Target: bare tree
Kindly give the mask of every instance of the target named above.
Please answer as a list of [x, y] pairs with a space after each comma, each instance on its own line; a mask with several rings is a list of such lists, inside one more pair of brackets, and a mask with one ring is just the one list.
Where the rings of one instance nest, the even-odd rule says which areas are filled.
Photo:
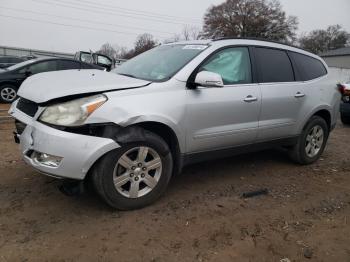
[[201, 30], [199, 27], [195, 26], [185, 25], [182, 30], [180, 34], [173, 34], [175, 35], [171, 38], [165, 40], [163, 41], [166, 45], [166, 43], [170, 43], [182, 41], [197, 40], [201, 39]]
[[201, 33], [201, 31], [199, 27], [195, 26], [186, 25], [183, 27], [182, 34], [182, 39], [185, 40], [196, 40], [200, 39]]
[[219, 5], [209, 8], [204, 17], [203, 36], [207, 38], [230, 37], [252, 37], [261, 38], [285, 42], [292, 42], [296, 40], [295, 33], [298, 23], [297, 18], [292, 16], [287, 17], [278, 0], [225, 0], [227, 1]]
[[154, 47], [158, 44], [158, 41], [154, 39], [154, 38], [151, 34], [145, 33], [146, 34], [139, 35], [136, 40], [134, 46], [134, 48], [127, 53], [124, 58], [129, 59], [142, 53]]
[[126, 47], [117, 45], [116, 43], [114, 46], [113, 44], [113, 46], [116, 52], [115, 55], [115, 57], [113, 58], [118, 59], [123, 59], [128, 52], [128, 49]]
[[340, 25], [333, 25], [324, 30], [316, 30], [312, 31], [308, 34], [303, 34], [299, 40], [301, 47], [316, 54], [317, 54], [334, 49], [341, 48], [346, 46], [350, 40], [350, 34], [344, 30], [342, 28]]
[[109, 43], [104, 43], [106, 44], [103, 44], [98, 52], [102, 54], [106, 55], [112, 58], [115, 58], [116, 54], [116, 51], [114, 47]]

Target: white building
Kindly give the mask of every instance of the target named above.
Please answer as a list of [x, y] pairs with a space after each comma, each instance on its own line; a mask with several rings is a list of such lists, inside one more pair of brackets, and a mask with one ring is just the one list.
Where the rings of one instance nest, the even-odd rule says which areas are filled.
[[325, 61], [329, 67], [333, 67], [343, 69], [350, 69], [350, 47], [346, 47], [338, 49], [337, 49], [326, 52], [320, 55]]
[[20, 57], [25, 56], [47, 57], [59, 57], [70, 58], [74, 58], [74, 54], [65, 53], [61, 52], [56, 52], [41, 50], [23, 48], [15, 47], [4, 46], [0, 46], [0, 56], [6, 55], [11, 56], [16, 56]]

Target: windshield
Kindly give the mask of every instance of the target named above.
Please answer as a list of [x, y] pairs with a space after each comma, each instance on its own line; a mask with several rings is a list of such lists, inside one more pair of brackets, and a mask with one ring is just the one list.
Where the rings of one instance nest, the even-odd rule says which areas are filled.
[[169, 45], [159, 46], [140, 55], [124, 63], [120, 66], [112, 71], [119, 74], [150, 81], [162, 82], [169, 79], [201, 52], [209, 46], [205, 45], [182, 45], [176, 44], [174, 45]]
[[11, 71], [14, 70], [18, 69], [25, 66], [29, 65], [37, 61], [37, 59], [33, 59], [31, 60], [25, 61], [14, 65], [7, 68], [7, 70]]

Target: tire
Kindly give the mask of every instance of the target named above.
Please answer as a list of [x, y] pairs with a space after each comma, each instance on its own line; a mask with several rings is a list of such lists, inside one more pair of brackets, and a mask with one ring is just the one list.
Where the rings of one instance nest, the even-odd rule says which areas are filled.
[[7, 84], [0, 86], [0, 101], [3, 103], [12, 103], [17, 97], [17, 88], [13, 85]]
[[[290, 150], [289, 155], [293, 161], [299, 164], [306, 165], [311, 164], [318, 160], [322, 154], [325, 148], [328, 139], [329, 133], [329, 129], [327, 124], [325, 120], [318, 116], [313, 116], [306, 125], [303, 130], [302, 134], [299, 136], [297, 144]], [[322, 142], [318, 139], [316, 135], [314, 139], [312, 131], [319, 130], [319, 128], [322, 129], [323, 137]], [[320, 135], [322, 131], [318, 131], [317, 134]]]
[[350, 125], [350, 116], [346, 116], [343, 114], [341, 114], [341, 120], [344, 125]]
[[[111, 207], [120, 210], [130, 210], [142, 208], [156, 201], [165, 191], [170, 180], [173, 167], [173, 162], [172, 155], [166, 142], [156, 134], [143, 130], [143, 138], [138, 139], [134, 138], [136, 142], [125, 143], [122, 147], [112, 151], [103, 156], [96, 164], [93, 168], [92, 173], [92, 181], [96, 191], [101, 198]], [[141, 161], [142, 167], [137, 166], [140, 161], [137, 161], [141, 151], [145, 153], [148, 149], [144, 162]], [[152, 160], [156, 167], [160, 162], [160, 167], [144, 171]], [[135, 194], [136, 190], [131, 190], [137, 188], [136, 183], [139, 187], [139, 192]], [[114, 180], [117, 182], [115, 186]], [[132, 163], [130, 166], [130, 159]]]

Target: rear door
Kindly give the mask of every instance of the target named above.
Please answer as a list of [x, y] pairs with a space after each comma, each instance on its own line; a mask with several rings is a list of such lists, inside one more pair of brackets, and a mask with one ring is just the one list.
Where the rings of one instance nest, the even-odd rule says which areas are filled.
[[307, 101], [310, 92], [302, 81], [297, 81], [290, 57], [285, 50], [276, 49], [261, 47], [256, 47], [254, 50], [258, 71], [258, 81], [261, 87], [262, 97], [262, 104], [259, 122], [259, 128], [258, 141], [272, 140], [296, 135], [297, 122], [300, 118]]
[[43, 61], [40, 61], [27, 67], [26, 70], [32, 75], [40, 73], [54, 71], [58, 70], [58, 61], [56, 60], [47, 60]]
[[186, 116], [187, 138], [187, 151], [190, 153], [208, 151], [253, 143], [256, 139], [258, 127], [258, 120], [261, 102], [261, 96], [259, 85], [253, 81], [253, 76], [249, 51], [247, 47], [230, 47], [217, 52], [210, 56], [204, 64], [199, 68], [198, 72], [203, 71], [210, 71], [221, 75], [224, 82], [224, 88], [201, 87], [187, 90], [187, 111]]

